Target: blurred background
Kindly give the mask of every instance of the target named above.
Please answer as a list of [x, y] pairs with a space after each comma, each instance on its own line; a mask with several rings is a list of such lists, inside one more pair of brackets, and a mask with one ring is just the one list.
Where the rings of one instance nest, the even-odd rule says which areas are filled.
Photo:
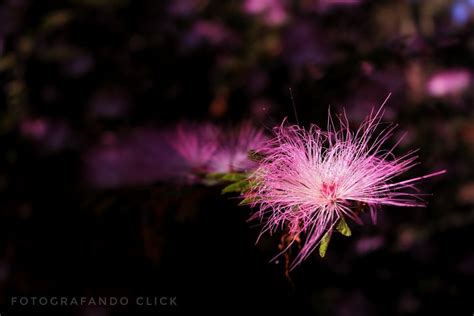
[[[4, 0], [0, 6], [0, 303], [7, 309], [11, 296], [177, 296], [178, 307], [142, 307], [135, 314], [218, 310], [280, 312], [322, 315], [469, 315], [473, 314], [474, 249], [472, 245], [474, 218], [474, 98], [472, 76], [474, 65], [474, 0], [267, 0], [221, 1], [199, 0], [151, 1], [112, 0]], [[265, 130], [281, 123], [284, 118], [296, 124], [289, 88], [293, 91], [300, 125], [326, 124], [328, 105], [336, 112], [345, 109], [354, 127], [392, 92], [383, 120], [398, 122], [400, 135], [407, 133], [396, 153], [418, 148], [421, 164], [405, 175], [409, 177], [447, 168], [447, 174], [426, 181], [419, 186], [427, 195], [428, 208], [384, 208], [378, 225], [352, 226], [352, 238], [333, 238], [325, 260], [314, 254], [287, 277], [281, 260], [268, 262], [278, 251], [279, 236], [265, 237], [255, 246], [260, 227], [247, 221], [253, 210], [238, 206], [234, 195], [220, 195], [222, 187], [174, 181], [179, 164], [168, 141], [169, 131], [179, 122], [212, 122], [226, 127], [248, 119]], [[96, 316], [128, 315], [128, 308], [92, 307], [58, 309], [64, 314]]]

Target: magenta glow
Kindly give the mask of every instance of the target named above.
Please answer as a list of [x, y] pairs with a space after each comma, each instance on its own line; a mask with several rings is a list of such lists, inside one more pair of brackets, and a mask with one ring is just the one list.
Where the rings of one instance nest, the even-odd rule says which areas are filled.
[[207, 172], [209, 163], [219, 146], [219, 129], [214, 125], [210, 123], [181, 122], [177, 125], [176, 130], [173, 135], [169, 139], [169, 141], [176, 151], [194, 172]]
[[220, 145], [210, 161], [209, 168], [211, 172], [225, 173], [232, 172], [246, 172], [251, 171], [257, 166], [256, 162], [249, 159], [248, 154], [250, 150], [257, 150], [268, 140], [268, 136], [264, 133], [263, 129], [254, 127], [252, 123], [248, 121], [244, 121], [244, 122], [222, 133], [220, 139]]
[[426, 87], [429, 94], [436, 97], [441, 97], [451, 95], [455, 95], [460, 93], [467, 89], [471, 83], [471, 75], [469, 71], [462, 69], [458, 69], [456, 70], [447, 70], [438, 72], [431, 76], [428, 81]]

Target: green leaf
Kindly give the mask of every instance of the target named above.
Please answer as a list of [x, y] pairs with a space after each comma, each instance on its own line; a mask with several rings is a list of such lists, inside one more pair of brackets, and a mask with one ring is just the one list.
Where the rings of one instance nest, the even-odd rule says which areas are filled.
[[239, 192], [241, 192], [241, 188], [238, 182], [237, 183], [233, 183], [223, 188], [222, 193]]
[[219, 181], [235, 182], [244, 180], [249, 176], [245, 173], [208, 173], [207, 175], [206, 173], [206, 178], [210, 180]]
[[322, 238], [319, 247], [319, 254], [321, 258], [324, 258], [331, 238], [332, 231], [329, 231], [325, 233], [325, 234]]
[[231, 184], [225, 187], [222, 191], [222, 193], [238, 192], [242, 192], [248, 189], [249, 185], [249, 182], [245, 180], [243, 180]]
[[342, 216], [337, 223], [336, 226], [336, 230], [339, 232], [343, 235], [348, 237], [351, 236], [351, 231], [348, 225]]
[[222, 180], [234, 182], [243, 180], [247, 178], [247, 174], [243, 173], [226, 173], [228, 174], [224, 174], [221, 178]]

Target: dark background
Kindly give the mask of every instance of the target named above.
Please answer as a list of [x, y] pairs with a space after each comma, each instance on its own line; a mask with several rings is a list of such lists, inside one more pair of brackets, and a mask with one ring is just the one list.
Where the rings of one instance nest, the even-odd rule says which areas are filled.
[[[0, 3], [0, 299], [6, 315], [53, 311], [62, 314], [100, 316], [222, 311], [333, 315], [470, 315], [474, 312], [472, 283], [474, 272], [473, 226], [474, 218], [474, 111], [472, 75], [474, 46], [474, 2], [469, 0], [409, 1], [250, 0], [244, 1], [177, 0], [173, 1], [89, 0], [39, 1], [7, 0]], [[255, 245], [260, 228], [247, 221], [252, 209], [241, 207], [231, 195], [220, 195], [221, 186], [186, 185], [163, 180], [162, 171], [167, 156], [161, 133], [183, 119], [228, 124], [251, 118], [257, 126], [272, 127], [287, 117], [296, 122], [288, 89], [292, 87], [300, 125], [326, 124], [327, 109], [346, 110], [352, 123], [357, 124], [391, 92], [384, 119], [399, 123], [401, 132], [408, 132], [397, 153], [420, 147], [420, 163], [407, 177], [447, 168], [447, 174], [423, 182], [419, 189], [430, 194], [427, 208], [383, 208], [378, 225], [352, 226], [352, 238], [334, 237], [325, 260], [313, 255], [291, 273], [293, 285], [286, 278], [281, 260], [268, 263], [277, 252], [279, 236], [267, 237]], [[129, 296], [131, 303], [136, 296], [176, 296], [179, 307], [145, 307], [133, 312], [128, 308], [32, 308], [10, 306], [11, 296]]]

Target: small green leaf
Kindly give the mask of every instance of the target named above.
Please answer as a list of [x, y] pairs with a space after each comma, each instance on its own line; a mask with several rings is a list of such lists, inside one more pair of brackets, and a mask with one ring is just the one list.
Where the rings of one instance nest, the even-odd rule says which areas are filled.
[[341, 217], [336, 225], [336, 230], [342, 234], [343, 235], [348, 237], [351, 236], [351, 231], [348, 225], [344, 219], [345, 218]]
[[224, 174], [221, 178], [222, 180], [234, 182], [243, 180], [247, 178], [247, 174], [243, 173], [226, 173], [228, 174]]
[[331, 238], [332, 231], [329, 231], [325, 233], [325, 234], [322, 238], [319, 247], [319, 254], [321, 258], [324, 258]]
[[207, 175], [206, 173], [206, 178], [210, 180], [219, 181], [235, 182], [243, 180], [244, 180], [249, 176], [245, 173], [208, 173]]
[[224, 189], [223, 187], [222, 193], [239, 192], [241, 191], [241, 189], [238, 182], [237, 183], [233, 183], [229, 185], [227, 185]]
[[249, 185], [249, 182], [245, 180], [243, 180], [231, 184], [225, 187], [222, 191], [222, 193], [239, 192], [243, 192], [248, 189]]

